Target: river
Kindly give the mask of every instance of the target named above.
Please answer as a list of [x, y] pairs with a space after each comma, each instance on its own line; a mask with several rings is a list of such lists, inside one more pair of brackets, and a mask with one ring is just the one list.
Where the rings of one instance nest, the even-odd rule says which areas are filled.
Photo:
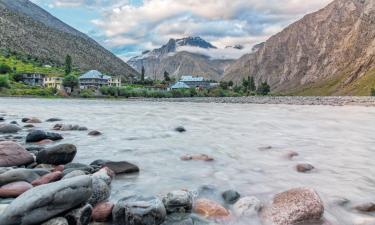
[[[75, 144], [79, 150], [74, 162], [89, 163], [97, 159], [125, 160], [140, 166], [141, 172], [136, 175], [117, 177], [112, 186], [112, 197], [114, 201], [130, 193], [160, 196], [170, 191], [181, 189], [194, 190], [203, 185], [214, 185], [220, 190], [235, 189], [243, 196], [249, 195], [258, 197], [267, 205], [275, 194], [296, 187], [311, 187], [317, 190], [326, 205], [325, 218], [342, 225], [350, 225], [361, 218], [371, 217], [352, 210], [350, 204], [375, 200], [375, 108], [358, 106], [309, 106], [275, 105], [156, 102], [147, 102], [107, 100], [76, 100], [0, 98], [0, 113], [6, 113], [8, 118], [20, 121], [22, 117], [35, 116], [43, 120], [53, 117], [63, 118], [65, 124], [76, 124], [100, 131], [104, 134], [98, 137], [89, 137], [86, 132], [73, 131], [63, 132], [64, 138], [62, 142]], [[186, 154], [202, 154], [214, 157], [214, 162], [188, 161], [181, 161], [180, 157]], [[296, 164], [308, 162], [317, 168], [311, 173], [298, 173], [295, 169]], [[299, 156], [290, 161], [284, 155], [291, 150], [298, 152]], [[186, 127], [187, 133], [180, 133], [173, 131], [176, 126]], [[52, 129], [53, 123], [43, 123], [37, 126], [44, 129]], [[342, 199], [350, 200], [349, 206], [340, 206], [336, 203]], [[246, 222], [238, 220], [235, 224], [256, 224], [259, 222]], [[272, 146], [272, 149], [263, 150], [267, 146]]]

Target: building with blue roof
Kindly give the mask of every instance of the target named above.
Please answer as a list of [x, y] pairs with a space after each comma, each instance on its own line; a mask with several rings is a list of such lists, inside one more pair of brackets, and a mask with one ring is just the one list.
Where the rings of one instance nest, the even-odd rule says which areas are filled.
[[105, 75], [100, 72], [96, 70], [90, 70], [79, 77], [80, 88], [83, 89], [88, 89], [92, 88], [97, 89], [101, 87], [106, 86], [120, 87], [121, 85], [121, 79], [119, 78], [109, 76]]

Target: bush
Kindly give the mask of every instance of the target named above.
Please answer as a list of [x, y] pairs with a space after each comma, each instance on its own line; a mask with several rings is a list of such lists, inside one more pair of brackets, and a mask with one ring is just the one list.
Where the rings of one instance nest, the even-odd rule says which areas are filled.
[[93, 93], [92, 90], [88, 89], [85, 89], [80, 92], [80, 97], [86, 98], [90, 98], [93, 97]]
[[10, 68], [9, 66], [4, 64], [0, 64], [0, 74], [6, 74], [12, 72], [11, 66]]
[[270, 92], [270, 87], [267, 82], [262, 82], [260, 86], [258, 87], [257, 92], [260, 95], [268, 95]]
[[6, 75], [1, 75], [0, 78], [0, 89], [3, 88], [10, 88], [9, 77]]
[[371, 91], [371, 96], [375, 96], [375, 88], [372, 88]]

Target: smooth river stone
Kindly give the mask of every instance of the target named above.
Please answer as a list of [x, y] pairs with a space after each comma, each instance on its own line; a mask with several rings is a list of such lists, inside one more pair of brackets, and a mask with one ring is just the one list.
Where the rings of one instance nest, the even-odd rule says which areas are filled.
[[20, 145], [14, 142], [10, 141], [2, 141], [4, 142], [0, 142], [0, 167], [10, 167], [15, 166], [26, 165], [31, 163], [34, 162], [34, 159], [31, 153], [30, 153], [24, 148]]
[[60, 145], [54, 146], [40, 151], [37, 156], [37, 160], [36, 158], [37, 163], [42, 164], [42, 163], [47, 164], [57, 165], [66, 164], [70, 163], [74, 158], [77, 152], [77, 147], [71, 144], [62, 144]]
[[223, 191], [222, 196], [224, 200], [227, 204], [232, 204], [236, 203], [239, 198], [240, 198], [240, 194], [237, 191], [233, 190], [228, 190], [224, 192]]
[[0, 133], [8, 134], [11, 133], [16, 133], [21, 130], [22, 130], [19, 126], [12, 124], [2, 124], [4, 125], [0, 125]]
[[322, 201], [318, 194], [313, 189], [309, 188], [296, 188], [276, 195], [273, 200], [273, 203], [262, 211], [262, 216], [266, 223], [272, 225], [292, 225], [309, 221], [319, 221], [322, 217], [324, 213], [324, 206]]
[[60, 180], [63, 176], [62, 172], [58, 171], [54, 172], [52, 172], [43, 176], [38, 179], [34, 180], [32, 183], [33, 186], [37, 186], [50, 183], [56, 181]]
[[84, 203], [91, 197], [92, 191], [92, 181], [90, 176], [81, 176], [44, 185], [33, 188], [23, 194], [14, 200], [4, 212], [0, 216], [1, 225], [26, 225], [39, 224], [48, 220], [62, 213], [75, 208]]
[[224, 218], [229, 216], [230, 214], [228, 210], [226, 209], [221, 205], [214, 201], [207, 199], [199, 199], [195, 202], [194, 207], [194, 212], [205, 217], [210, 218]]
[[299, 164], [296, 166], [296, 170], [301, 173], [304, 173], [312, 171], [314, 169], [314, 165], [313, 167], [312, 165], [307, 163], [302, 163], [304, 164]]
[[100, 222], [105, 222], [109, 221], [112, 215], [112, 211], [114, 206], [114, 204], [110, 202], [104, 202], [97, 204], [94, 208], [92, 213], [92, 217], [93, 221]]
[[26, 122], [25, 120], [25, 123], [41, 123], [43, 122], [39, 119], [35, 117], [31, 117], [33, 118], [29, 118]]
[[92, 195], [88, 202], [89, 203], [93, 206], [95, 206], [99, 203], [105, 201], [110, 197], [111, 191], [110, 186], [103, 180], [99, 177], [95, 176], [92, 176]]
[[261, 209], [262, 207], [261, 201], [255, 197], [251, 196], [247, 196], [249, 197], [244, 197], [239, 199], [233, 206], [233, 210], [236, 215], [238, 216], [242, 216], [249, 217], [256, 216]]
[[0, 197], [3, 198], [15, 198], [32, 188], [34, 187], [29, 183], [22, 181], [18, 181], [20, 182], [15, 182], [4, 185], [0, 187]]
[[192, 195], [188, 191], [178, 190], [179, 191], [174, 191], [167, 194], [163, 199], [163, 203], [167, 211], [167, 213], [186, 213], [191, 212], [193, 205], [193, 199]]
[[20, 181], [27, 181], [25, 182], [31, 183], [35, 180], [40, 178], [42, 176], [49, 173], [49, 171], [44, 169], [26, 169], [20, 168], [18, 169], [13, 169], [0, 174], [0, 185], [4, 185], [10, 183]]
[[59, 134], [57, 133], [46, 132], [41, 130], [32, 130], [26, 137], [26, 141], [27, 143], [34, 142], [38, 142], [47, 139], [54, 141], [60, 140], [64, 138]]
[[116, 162], [107, 160], [97, 160], [93, 162], [89, 165], [104, 167], [106, 167], [113, 171], [115, 174], [134, 173], [139, 172], [139, 167], [131, 163], [124, 161], [120, 161]]
[[92, 212], [93, 207], [89, 204], [87, 204], [79, 208], [73, 210], [66, 214], [65, 217], [70, 225], [88, 225], [91, 220]]

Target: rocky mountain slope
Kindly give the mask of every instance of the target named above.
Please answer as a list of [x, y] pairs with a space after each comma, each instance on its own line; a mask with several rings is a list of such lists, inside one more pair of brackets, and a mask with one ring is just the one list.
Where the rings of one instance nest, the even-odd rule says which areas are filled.
[[179, 77], [183, 75], [192, 75], [205, 77], [206, 79], [217, 80], [221, 79], [226, 69], [234, 60], [228, 59], [213, 59], [206, 55], [195, 52], [190, 52], [189, 49], [201, 51], [216, 49], [217, 48], [199, 37], [186, 37], [188, 38], [176, 39], [172, 39], [165, 45], [160, 48], [145, 52], [141, 55], [130, 59], [128, 63], [140, 73], [143, 65], [145, 68], [146, 76], [153, 79], [155, 78], [162, 79], [165, 71], [166, 71], [172, 76]]
[[245, 55], [230, 66], [226, 72], [224, 79], [238, 81], [250, 75], [254, 76], [257, 82], [267, 81], [275, 92], [312, 95], [368, 95], [371, 88], [375, 87], [375, 0], [334, 0], [331, 4], [316, 13], [310, 14], [272, 37], [257, 49], [255, 53]]
[[74, 65], [78, 67], [82, 70], [96, 69], [109, 74], [127, 77], [132, 76], [136, 76], [139, 74], [127, 64], [84, 34], [67, 25], [36, 5], [27, 0], [0, 0], [0, 48], [8, 49], [37, 57], [46, 62], [57, 64], [63, 64], [67, 53], [72, 56]]

